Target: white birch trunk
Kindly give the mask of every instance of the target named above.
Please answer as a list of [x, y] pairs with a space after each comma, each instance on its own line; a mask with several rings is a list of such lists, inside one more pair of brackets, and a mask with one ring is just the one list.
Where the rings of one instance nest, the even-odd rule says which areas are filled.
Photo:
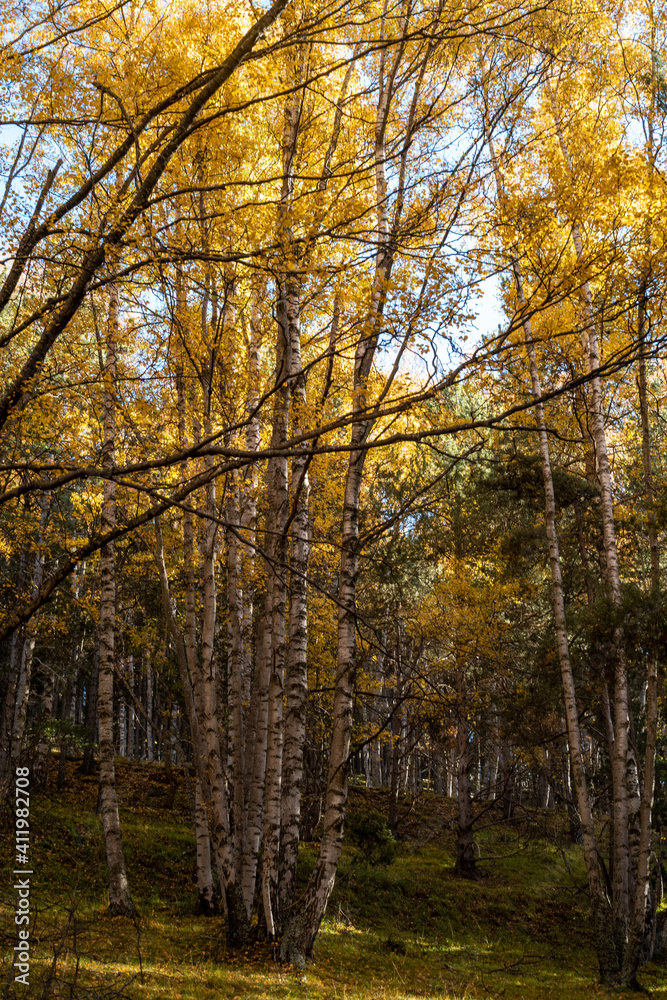
[[[100, 806], [103, 825], [109, 874], [109, 912], [113, 914], [134, 916], [136, 912], [131, 896], [125, 866], [115, 781], [114, 743], [113, 734], [114, 712], [113, 704], [114, 692], [116, 589], [113, 543], [100, 549], [100, 602], [98, 679], [97, 702], [100, 765]], [[104, 420], [103, 469], [108, 472], [113, 468], [115, 449], [115, 415], [116, 359], [119, 304], [118, 286], [112, 286], [110, 295], [108, 332], [104, 378]], [[105, 478], [103, 487], [102, 532], [108, 532], [116, 526], [116, 485], [110, 478]]]
[[[4, 803], [11, 773], [13, 722], [19, 676], [19, 671], [23, 645], [22, 631], [17, 628], [13, 633], [10, 641], [7, 686], [2, 714], [2, 725], [0, 741], [0, 804]], [[21, 556], [21, 564], [26, 562], [25, 555]], [[23, 576], [20, 571], [19, 577]]]
[[[128, 704], [128, 740], [127, 753], [129, 758], [133, 760], [135, 756], [135, 733], [136, 711], [133, 703]], [[128, 683], [131, 689], [134, 693], [134, 679], [135, 675], [134, 666], [134, 658], [133, 654], [129, 654], [128, 659]]]
[[[26, 625], [20, 650], [20, 657], [12, 723], [11, 760], [15, 760], [21, 752], [25, 731], [28, 702], [31, 686], [33, 655], [36, 638], [38, 617], [36, 614]], [[40, 500], [40, 518], [32, 581], [32, 597], [36, 596], [43, 581], [44, 554], [43, 550], [46, 529], [50, 508], [50, 500], [43, 496]]]
[[[285, 651], [286, 575], [286, 531], [288, 511], [288, 493], [287, 460], [279, 456], [269, 461], [269, 524], [272, 535], [271, 544], [267, 545], [272, 561], [268, 571], [267, 589], [270, 611], [270, 627], [267, 746], [264, 804], [262, 874], [262, 896], [268, 939], [273, 939], [278, 933], [279, 909], [278, 888], [282, 783], [283, 721], [283, 699]], [[279, 447], [287, 440], [287, 420], [289, 393], [289, 385], [286, 381], [276, 394], [272, 447]], [[276, 384], [286, 377], [289, 370], [286, 310], [279, 307], [280, 318], [276, 359]]]
[[[271, 598], [271, 662], [268, 699], [269, 703], [262, 864], [262, 895], [267, 935], [270, 941], [279, 935], [282, 923], [279, 886], [280, 868], [284, 718], [285, 644], [285, 619], [287, 604], [287, 540], [289, 505], [287, 457], [272, 457], [268, 469], [268, 504], [271, 545], [267, 547], [272, 559], [268, 574], [267, 591]], [[295, 342], [300, 346], [299, 319], [299, 281], [290, 259], [296, 252], [293, 244], [292, 205], [294, 186], [294, 168], [303, 95], [298, 90], [286, 99], [282, 143], [282, 161], [283, 173], [279, 221], [280, 236], [284, 242], [285, 269], [278, 281], [275, 382], [276, 387], [271, 445], [279, 449], [287, 440], [293, 370], [292, 351]], [[295, 82], [300, 83], [305, 67], [305, 52], [303, 48], [297, 54]]]
[[[243, 596], [240, 577], [240, 553], [236, 530], [227, 530], [227, 541], [228, 657], [227, 690], [229, 713], [230, 772], [229, 776], [233, 821], [233, 849], [236, 868], [240, 867], [244, 844], [246, 840], [245, 777], [245, 731], [243, 707], [244, 695], [243, 603]], [[238, 478], [233, 474], [227, 477], [226, 491], [227, 495], [226, 508], [227, 523], [234, 526], [239, 525]]]
[[[252, 671], [253, 592], [251, 583], [254, 573], [258, 478], [258, 467], [256, 463], [249, 463], [243, 472], [239, 484], [240, 526], [242, 538], [248, 543], [239, 545], [239, 568], [241, 592], [242, 626], [242, 668], [244, 701], [249, 704], [251, 696]], [[257, 279], [252, 283], [250, 313], [250, 333], [247, 341], [248, 381], [246, 396], [246, 416], [245, 449], [249, 452], [256, 452], [259, 446], [260, 424], [258, 409], [260, 394], [260, 360], [262, 337], [262, 301], [266, 293], [266, 281]]]
[[176, 648], [179, 670], [194, 753], [194, 764], [208, 811], [210, 836], [221, 886], [226, 920], [226, 933], [229, 946], [238, 947], [248, 942], [249, 926], [233, 862], [229, 839], [229, 817], [226, 782], [223, 771], [217, 719], [217, 698], [213, 653], [211, 640], [215, 614], [215, 599], [211, 600], [212, 566], [204, 566], [203, 592], [205, 606], [208, 599], [208, 611], [203, 625], [201, 683], [202, 706], [201, 719], [197, 707], [193, 684], [189, 672], [184, 638], [177, 624], [172, 607], [164, 556], [160, 520], [156, 517], [155, 528], [156, 546], [154, 552], [159, 574], [165, 615]]
[[270, 602], [268, 592], [264, 598], [264, 606], [258, 632], [255, 672], [253, 683], [253, 723], [251, 730], [253, 737], [252, 780], [249, 785], [247, 800], [247, 835], [242, 867], [242, 893], [249, 920], [252, 909], [263, 830], [263, 812], [267, 749], [268, 719], [268, 696], [270, 669]]
[[144, 660], [146, 675], [146, 709], [148, 720], [146, 730], [146, 758], [149, 762], [153, 762], [154, 758], [154, 729], [151, 721], [153, 718], [153, 674], [150, 653], [147, 649], [144, 653]]
[[[263, 826], [263, 808], [266, 762], [268, 717], [269, 652], [268, 645], [270, 639], [266, 618], [266, 601], [260, 617], [254, 675], [252, 669], [251, 652], [253, 605], [249, 582], [254, 570], [254, 551], [258, 479], [257, 466], [253, 464], [246, 471], [242, 485], [241, 524], [243, 535], [250, 544], [241, 547], [241, 564], [244, 583], [243, 596], [243, 626], [242, 641], [244, 697], [250, 703], [247, 732], [244, 799], [246, 820], [246, 835], [243, 847], [242, 870], [242, 892], [249, 921], [252, 909]], [[266, 290], [265, 282], [258, 281], [253, 284], [251, 305], [249, 354], [249, 382], [246, 405], [248, 422], [246, 430], [246, 451], [256, 451], [259, 444], [259, 417], [256, 411], [259, 399], [259, 373], [261, 334], [261, 300]]]
[[118, 749], [118, 755], [121, 757], [127, 757], [127, 733], [126, 710], [126, 703], [121, 698], [118, 708], [118, 730], [119, 734]]
[[465, 708], [468, 693], [467, 688], [465, 666], [458, 665], [456, 686], [457, 694], [457, 731], [456, 754], [457, 798], [457, 850], [455, 866], [455, 873], [460, 877], [471, 879], [477, 878], [474, 853], [472, 795], [470, 775], [471, 759], [470, 725]]
[[[280, 931], [292, 905], [297, 866], [303, 777], [308, 683], [308, 641], [307, 574], [310, 554], [309, 531], [309, 500], [308, 459], [305, 454], [299, 454], [292, 459], [290, 499], [292, 520], [291, 531], [289, 606], [289, 638], [286, 673], [286, 708], [281, 817], [281, 851], [279, 877], [279, 903]], [[291, 344], [291, 371], [293, 379], [292, 402], [292, 435], [298, 434], [304, 427], [304, 416], [307, 403], [305, 374], [301, 366], [301, 355], [298, 290], [296, 286], [287, 307]]]
[[[281, 941], [281, 957], [302, 967], [310, 954], [333, 887], [342, 844], [348, 786], [347, 777], [356, 674], [356, 586], [359, 564], [359, 508], [366, 452], [363, 446], [373, 426], [373, 421], [360, 419], [351, 427], [351, 448], [344, 493], [341, 532], [341, 550], [338, 599], [337, 662], [333, 704], [333, 721], [322, 837], [318, 859], [297, 913], [292, 916]], [[364, 335], [356, 346], [353, 389], [353, 410], [360, 418], [366, 410], [367, 384], [375, 354], [380, 325], [393, 263], [392, 251], [389, 246], [385, 135], [394, 81], [403, 52], [403, 46], [399, 44], [385, 81], [383, 50], [380, 89], [376, 118], [375, 141], [376, 194], [378, 247], [375, 274]], [[396, 226], [400, 215], [402, 180], [397, 193]]]
[[[581, 821], [588, 882], [592, 901], [597, 951], [602, 981], [614, 981], [617, 970], [616, 956], [609, 946], [609, 914], [601, 881], [594, 824], [585, 771], [573, 673], [570, 659], [556, 518], [556, 509], [547, 433], [542, 405], [538, 404], [535, 409], [540, 447], [540, 454], [545, 495], [545, 524], [547, 535], [552, 583], [552, 600], [564, 697], [570, 759], [578, 810]], [[523, 323], [534, 397], [539, 398], [542, 392], [529, 320]], [[513, 262], [520, 308], [525, 308], [520, 271], [516, 257]]]
[[194, 818], [195, 827], [197, 876], [199, 896], [198, 910], [203, 916], [212, 916], [215, 912], [215, 903], [211, 862], [211, 856], [208, 819], [205, 800], [200, 780], [196, 778], [195, 787]]
[[[371, 723], [377, 731], [379, 727], [379, 721], [383, 716], [386, 706], [386, 699], [384, 695], [384, 662], [387, 637], [385, 629], [380, 634], [380, 644], [376, 655], [373, 682], [373, 688], [376, 695], [373, 703], [375, 707], [371, 717]], [[370, 746], [371, 768], [371, 783], [374, 788], [382, 788], [382, 745], [379, 739], [372, 741]]]
[[[651, 936], [648, 948], [645, 947], [647, 916], [650, 900], [650, 863], [652, 847], [651, 838], [659, 712], [658, 693], [658, 659], [654, 651], [648, 655], [645, 710], [646, 741], [643, 782], [640, 805], [640, 825], [636, 873], [635, 896], [633, 902], [631, 929], [623, 963], [623, 981], [635, 985], [637, 970], [643, 958], [650, 960], [653, 956], [656, 937], [656, 915], [657, 903], [653, 906]], [[644, 284], [641, 286], [638, 314], [638, 328], [640, 352], [638, 384], [642, 433], [642, 450], [644, 482], [648, 512], [648, 528], [651, 562], [651, 591], [657, 594], [660, 581], [659, 551], [651, 460], [651, 447], [645, 361], [643, 355], [646, 333], [646, 297]]]
[[[333, 728], [329, 756], [329, 766], [323, 832], [318, 860], [298, 912], [292, 919], [283, 938], [281, 949], [282, 958], [301, 966], [309, 956], [331, 892], [341, 851], [347, 791], [347, 774], [356, 669], [355, 610], [356, 579], [358, 563], [358, 506], [366, 451], [356, 450], [351, 456], [345, 491], [343, 522], [343, 539], [340, 572], [338, 628], [338, 658], [333, 707]], [[353, 427], [353, 438], [360, 437], [361, 423]]]

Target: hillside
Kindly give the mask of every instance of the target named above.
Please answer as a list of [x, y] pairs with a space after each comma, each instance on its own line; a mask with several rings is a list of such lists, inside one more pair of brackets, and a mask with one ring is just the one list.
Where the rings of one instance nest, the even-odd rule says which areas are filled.
[[[11, 864], [12, 819], [5, 813], [2, 823], [2, 997], [152, 1000], [164, 997], [192, 1000], [258, 1000], [265, 997], [364, 1000], [402, 1000], [409, 997], [458, 998], [504, 997], [508, 1000], [551, 998], [577, 1000], [598, 995], [593, 944], [588, 932], [581, 849], [568, 843], [566, 817], [554, 810], [522, 812], [513, 824], [491, 825], [477, 837], [482, 877], [475, 883], [453, 877], [453, 802], [428, 792], [413, 804], [406, 800], [397, 853], [392, 865], [367, 866], [347, 837], [340, 873], [316, 947], [316, 959], [303, 973], [274, 964], [269, 946], [258, 944], [243, 954], [225, 953], [220, 919], [196, 916], [197, 899], [194, 841], [182, 776], [159, 765], [118, 763], [124, 841], [131, 885], [141, 913], [140, 923], [105, 916], [106, 870], [101, 822], [96, 814], [97, 779], [83, 777], [70, 764], [66, 788], [33, 796], [31, 812], [33, 950], [29, 988], [10, 983], [9, 955], [15, 941]], [[383, 808], [385, 794], [356, 787], [351, 790], [351, 826], [362, 811]], [[667, 967], [656, 963], [642, 970], [642, 982], [658, 995], [667, 992]], [[314, 842], [301, 847], [300, 878], [304, 878], [316, 855]]]

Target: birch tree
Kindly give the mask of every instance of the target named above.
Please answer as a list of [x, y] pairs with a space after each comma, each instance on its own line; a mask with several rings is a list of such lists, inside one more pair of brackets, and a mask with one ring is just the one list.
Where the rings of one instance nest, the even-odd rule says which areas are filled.
[[[114, 692], [116, 613], [116, 580], [114, 564], [114, 549], [112, 543], [102, 549], [100, 555], [100, 616], [98, 633], [99, 647], [97, 694], [97, 709], [100, 759], [100, 806], [103, 825], [109, 874], [109, 912], [114, 915], [134, 916], [136, 912], [129, 888], [123, 848], [115, 780], [114, 719]], [[116, 418], [117, 358], [119, 318], [119, 287], [113, 285], [110, 293], [107, 335], [105, 339], [103, 471], [108, 474], [114, 465]], [[108, 532], [114, 529], [116, 512], [116, 485], [110, 477], [104, 481], [104, 495], [102, 513], [102, 530]]]

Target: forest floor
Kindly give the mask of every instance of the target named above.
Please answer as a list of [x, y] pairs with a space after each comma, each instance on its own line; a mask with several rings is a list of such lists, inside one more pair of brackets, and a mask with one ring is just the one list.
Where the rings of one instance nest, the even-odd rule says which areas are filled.
[[[194, 839], [182, 779], [176, 784], [161, 765], [118, 762], [118, 784], [128, 875], [141, 918], [136, 922], [105, 916], [106, 865], [101, 822], [96, 814], [97, 782], [68, 765], [66, 787], [31, 795], [31, 963], [29, 987], [11, 981], [15, 925], [13, 816], [1, 817], [0, 912], [1, 957], [0, 994], [1, 998], [94, 1000], [180, 998], [191, 1000], [403, 1000], [410, 998], [537, 1000], [580, 1000], [609, 994], [596, 983], [596, 966], [589, 923], [581, 849], [569, 842], [567, 818], [558, 811], [519, 810], [512, 825], [495, 821], [489, 812], [477, 837], [480, 879], [472, 882], [454, 878], [454, 802], [431, 793], [401, 802], [401, 839], [392, 865], [365, 866], [352, 844], [345, 848], [336, 886], [315, 949], [315, 960], [303, 972], [274, 964], [268, 946], [259, 944], [240, 954], [226, 952], [221, 918], [198, 917]], [[386, 813], [387, 793], [355, 787], [351, 791], [351, 811], [374, 808]], [[667, 962], [642, 968], [640, 981], [652, 994], [667, 996]], [[300, 879], [304, 880], [316, 857], [316, 843], [302, 846]]]

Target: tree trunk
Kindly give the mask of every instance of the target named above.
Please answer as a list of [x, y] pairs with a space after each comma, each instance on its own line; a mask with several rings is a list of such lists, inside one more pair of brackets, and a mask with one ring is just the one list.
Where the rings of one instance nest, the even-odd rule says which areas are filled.
[[[136, 911], [130, 892], [125, 866], [115, 781], [114, 738], [113, 740], [116, 589], [113, 542], [100, 550], [100, 615], [98, 632], [99, 646], [97, 701], [100, 765], [100, 807], [103, 825], [109, 874], [109, 912], [113, 915], [136, 916]], [[104, 424], [103, 467], [109, 471], [113, 466], [115, 447], [115, 416], [116, 360], [118, 326], [119, 294], [117, 286], [112, 286], [110, 295], [108, 332], [104, 378]], [[116, 516], [116, 485], [110, 478], [105, 478], [103, 488], [102, 533], [114, 529]]]
[[211, 856], [208, 820], [205, 801], [200, 780], [196, 778], [195, 787], [194, 816], [196, 843], [197, 878], [199, 895], [198, 912], [205, 916], [212, 916], [216, 912], [211, 865]]
[[[18, 685], [24, 630], [20, 627], [13, 630], [9, 645], [9, 658], [7, 678], [7, 688], [5, 694], [5, 703], [2, 710], [0, 730], [0, 803], [4, 802], [11, 776], [10, 770], [12, 751], [11, 745], [14, 728], [14, 710], [16, 706], [16, 690]], [[26, 584], [26, 578], [28, 570], [28, 553], [23, 549], [19, 557], [18, 576], [16, 583], [16, 590], [17, 596], [21, 594]]]
[[[355, 351], [353, 386], [353, 410], [357, 418], [351, 430], [351, 447], [344, 492], [341, 532], [338, 602], [337, 661], [333, 703], [333, 721], [322, 837], [318, 859], [297, 913], [292, 916], [281, 943], [281, 959], [302, 966], [310, 954], [333, 887], [342, 844], [348, 785], [347, 779], [356, 675], [356, 587], [359, 568], [359, 507], [366, 454], [365, 443], [375, 422], [363, 418], [367, 405], [367, 386], [376, 349], [394, 260], [393, 241], [396, 237], [401, 216], [405, 178], [405, 166], [421, 79], [420, 75], [415, 89], [403, 152], [401, 177], [396, 194], [397, 201], [393, 224], [389, 226], [385, 136], [395, 77], [403, 55], [403, 46], [399, 43], [385, 75], [386, 51], [381, 56], [381, 85], [375, 122], [375, 148], [376, 200], [378, 248], [368, 315]], [[406, 29], [407, 20], [403, 20], [401, 32]]]
[[[2, 726], [0, 742], [0, 804], [4, 803], [10, 783], [11, 773], [13, 722], [23, 644], [23, 630], [18, 628], [12, 633], [9, 650], [7, 686], [2, 714]], [[24, 554], [20, 557], [22, 563], [28, 562]]]
[[[658, 697], [658, 659], [654, 650], [648, 654], [645, 716], [646, 738], [643, 784], [640, 803], [640, 825], [634, 897], [630, 932], [623, 962], [623, 982], [635, 984], [637, 970], [643, 958], [651, 960], [655, 946], [657, 906], [650, 907], [650, 878], [651, 836], [659, 710]], [[646, 332], [646, 287], [642, 282], [638, 313], [638, 326], [640, 353], [639, 362], [639, 392], [644, 482], [647, 502], [648, 528], [651, 562], [651, 592], [658, 593], [660, 579], [659, 551], [652, 476], [650, 430], [644, 353]], [[650, 940], [648, 949], [644, 948], [647, 929], [647, 915]]]
[[[622, 628], [614, 630], [614, 756], [612, 762], [612, 780], [614, 803], [614, 857], [613, 902], [614, 940], [618, 957], [622, 962], [628, 940], [630, 913], [631, 859], [629, 847], [628, 780], [628, 756], [630, 723], [629, 700], [625, 639]], [[575, 221], [570, 227], [578, 264], [582, 271], [581, 300], [583, 326], [582, 335], [587, 371], [592, 376], [590, 380], [592, 400], [591, 412], [597, 475], [600, 488], [600, 510], [602, 523], [607, 582], [612, 603], [617, 606], [621, 603], [620, 574], [616, 544], [612, 486], [604, 423], [604, 404], [601, 377], [596, 372], [600, 364], [598, 341], [591, 290], [586, 274], [586, 263], [580, 227]], [[547, 81], [547, 90], [566, 169], [573, 175], [573, 165], [564, 137], [555, 93]]]
[[[384, 695], [384, 666], [385, 650], [387, 638], [385, 630], [380, 632], [380, 643], [376, 654], [373, 681], [373, 690], [376, 696], [371, 703], [373, 707], [369, 714], [372, 727], [377, 730], [386, 709], [386, 699]], [[371, 786], [377, 788], [382, 788], [382, 745], [379, 739], [372, 741], [370, 745], [371, 771]]]
[[150, 652], [149, 650], [145, 650], [143, 657], [145, 669], [146, 683], [146, 709], [148, 720], [146, 726], [146, 760], [150, 762], [154, 762], [154, 749], [155, 743], [154, 732], [154, 728], [152, 724], [154, 705], [154, 677], [152, 667]]
[[[535, 409], [545, 501], [545, 520], [552, 584], [552, 600], [563, 689], [570, 758], [583, 837], [584, 855], [591, 899], [596, 947], [602, 982], [615, 982], [618, 978], [618, 956], [610, 940], [610, 916], [601, 881], [595, 830], [585, 771], [574, 680], [570, 658], [558, 536], [556, 522], [556, 506], [549, 448], [543, 405], [537, 402]], [[526, 315], [521, 315], [533, 395], [539, 400], [542, 392], [530, 321]], [[520, 316], [527, 308], [517, 254], [513, 253], [512, 262]], [[504, 198], [500, 173], [491, 142], [489, 142], [496, 176], [499, 203], [503, 206]]]
[[[270, 941], [281, 934], [284, 918], [283, 905], [290, 905], [295, 873], [300, 805], [300, 795], [295, 775], [302, 766], [299, 749], [305, 735], [304, 638], [307, 643], [307, 626], [304, 580], [291, 576], [290, 629], [290, 668], [289, 758], [284, 764], [290, 768], [289, 786], [283, 790], [285, 638], [287, 539], [289, 507], [287, 458], [279, 457], [269, 461], [268, 506], [273, 538], [271, 548], [273, 562], [269, 572], [269, 590], [272, 602], [271, 642], [271, 669], [269, 685], [268, 745], [264, 813], [262, 888], [266, 928]], [[293, 265], [298, 253], [294, 240], [292, 215], [296, 156], [303, 96], [299, 89], [286, 98], [282, 142], [282, 186], [279, 213], [279, 233], [283, 243], [284, 269], [278, 280], [276, 363], [275, 374], [276, 393], [273, 417], [272, 447], [282, 447], [287, 440], [290, 403], [294, 389], [297, 393], [292, 403], [293, 431], [302, 423], [305, 400], [305, 375], [301, 369], [300, 320], [300, 279]], [[307, 457], [299, 453], [292, 461], [292, 558], [307, 566]], [[295, 56], [294, 81], [297, 86], [304, 77], [306, 50], [300, 46]], [[283, 816], [290, 828], [282, 830]]]
[[[289, 603], [289, 639], [286, 668], [286, 707], [281, 816], [281, 850], [279, 884], [280, 931], [292, 907], [297, 867], [306, 730], [306, 718], [308, 683], [308, 638], [307, 575], [310, 553], [308, 456], [300, 452], [292, 460], [290, 497], [291, 535]], [[300, 326], [297, 311], [293, 308], [288, 314], [291, 341], [292, 397], [292, 435], [299, 434], [304, 428], [306, 405], [306, 377], [301, 364]], [[296, 294], [291, 299], [298, 310], [299, 303]]]
[[32, 777], [35, 787], [42, 788], [47, 788], [51, 750], [51, 742], [45, 737], [45, 729], [52, 716], [54, 690], [55, 686], [55, 673], [50, 667], [46, 667], [39, 715], [40, 739], [36, 749]]
[[[229, 772], [228, 783], [230, 788], [233, 832], [233, 851], [235, 867], [240, 870], [243, 848], [246, 841], [245, 774], [245, 724], [243, 707], [244, 699], [243, 598], [240, 574], [240, 554], [237, 533], [233, 530], [227, 530], [227, 588], [228, 622], [227, 691], [229, 723]], [[226, 492], [226, 516], [228, 525], [237, 525], [240, 519], [239, 510], [239, 489], [238, 478], [233, 474], [227, 477]]]
[[470, 727], [465, 705], [468, 695], [465, 674], [465, 667], [459, 666], [457, 673], [457, 735], [456, 758], [457, 794], [457, 849], [455, 867], [455, 874], [464, 878], [473, 879], [477, 877], [474, 854], [473, 829], [473, 816], [470, 775], [471, 755]]
[[[28, 703], [31, 687], [33, 656], [37, 632], [38, 616], [37, 614], [26, 624], [21, 641], [16, 632], [17, 645], [12, 644], [10, 655], [18, 656], [18, 667], [16, 684], [13, 690], [8, 691], [8, 704], [13, 699], [13, 712], [10, 725], [9, 752], [9, 776], [22, 750], [25, 733]], [[36, 597], [43, 580], [45, 534], [51, 503], [50, 499], [43, 495], [40, 500], [40, 517], [32, 579], [32, 597]], [[13, 670], [10, 661], [10, 688]]]
[[[210, 516], [205, 522], [200, 550], [203, 615], [201, 630], [201, 669], [204, 731], [206, 744], [208, 775], [213, 805], [213, 817], [218, 827], [218, 835], [212, 839], [217, 848], [217, 860], [225, 910], [227, 943], [231, 947], [244, 947], [249, 942], [250, 924], [243, 896], [240, 858], [234, 854], [234, 845], [230, 840], [229, 803], [220, 742], [220, 708], [217, 679], [218, 666], [215, 655], [215, 632], [217, 601], [215, 569], [217, 524], [215, 520], [216, 512], [216, 495], [215, 484], [212, 480], [206, 487], [206, 511]], [[208, 416], [205, 425], [205, 433], [210, 437], [211, 429]]]
[[[266, 545], [271, 557], [267, 583], [267, 596], [270, 608], [270, 625], [267, 748], [265, 780], [262, 865], [261, 880], [264, 918], [269, 939], [274, 939], [279, 934], [280, 920], [278, 889], [281, 818], [283, 739], [283, 697], [285, 662], [285, 619], [287, 599], [286, 563], [287, 547], [288, 488], [287, 459], [277, 456], [269, 461], [268, 505], [271, 543]], [[279, 303], [279, 329], [276, 354], [276, 385], [283, 384], [276, 392], [272, 447], [281, 447], [287, 439], [287, 420], [289, 400], [289, 348], [287, 319], [284, 304]]]
[[[222, 757], [218, 733], [216, 676], [212, 642], [215, 614], [214, 546], [210, 535], [204, 540], [203, 599], [206, 610], [202, 630], [202, 665], [199, 680], [201, 692], [201, 715], [198, 709], [193, 682], [189, 672], [185, 642], [173, 612], [166, 568], [160, 519], [156, 517], [155, 526], [156, 547], [154, 553], [159, 574], [164, 612], [176, 649], [179, 672], [193, 747], [195, 768], [209, 816], [210, 835], [220, 882], [226, 921], [226, 934], [229, 947], [239, 947], [248, 943], [250, 927], [230, 847], [227, 790], [222, 764]], [[208, 496], [207, 504], [214, 500], [214, 496]]]
[[[241, 486], [241, 531], [248, 544], [240, 547], [240, 561], [243, 590], [241, 597], [242, 613], [242, 664], [244, 697], [248, 705], [244, 752], [244, 803], [246, 831], [241, 862], [242, 893], [249, 921], [252, 913], [263, 826], [263, 808], [267, 745], [269, 662], [268, 644], [270, 637], [267, 619], [267, 596], [259, 616], [254, 670], [251, 657], [252, 643], [253, 596], [250, 582], [254, 572], [254, 554], [253, 545], [256, 535], [256, 524], [258, 473], [256, 463], [247, 467]], [[248, 345], [249, 379], [246, 402], [246, 429], [245, 446], [247, 451], [256, 453], [259, 443], [259, 418], [256, 412], [259, 400], [260, 348], [262, 337], [262, 316], [261, 303], [266, 291], [266, 281], [254, 280], [251, 291], [250, 334]]]
[[97, 720], [97, 705], [99, 649], [99, 637], [96, 635], [93, 656], [93, 662], [87, 686], [86, 699], [86, 727], [88, 734], [88, 744], [85, 749], [82, 765], [82, 774], [91, 775], [94, 769]]
[[390, 758], [388, 823], [392, 833], [396, 838], [398, 831], [398, 807], [401, 777], [401, 760], [405, 750], [403, 743], [403, 730], [402, 705], [398, 707], [403, 695], [400, 649], [400, 631], [397, 636], [394, 694], [392, 707], [393, 711], [392, 722], [392, 738]]
[[[133, 701], [128, 704], [128, 719], [127, 754], [129, 759], [133, 760], [135, 756], [135, 732], [136, 712]], [[134, 658], [132, 654], [128, 655], [128, 685], [134, 694], [134, 679], [135, 675], [134, 666]]]
[[[312, 949], [333, 885], [341, 851], [347, 794], [347, 775], [356, 671], [356, 639], [355, 590], [358, 565], [358, 508], [366, 450], [356, 450], [351, 454], [345, 491], [343, 522], [343, 537], [340, 570], [338, 626], [338, 658], [333, 707], [333, 730], [331, 739], [323, 834], [317, 863], [297, 913], [293, 915], [281, 943], [281, 958], [303, 967]], [[353, 427], [352, 437], [359, 439], [361, 424]]]
[[253, 734], [252, 749], [252, 768], [247, 770], [252, 777], [247, 792], [247, 833], [243, 859], [242, 876], [242, 891], [249, 920], [252, 909], [263, 830], [263, 810], [267, 749], [268, 717], [268, 694], [270, 670], [270, 620], [269, 597], [268, 592], [264, 597], [264, 604], [259, 622], [256, 659], [252, 691], [253, 724], [251, 730]]

